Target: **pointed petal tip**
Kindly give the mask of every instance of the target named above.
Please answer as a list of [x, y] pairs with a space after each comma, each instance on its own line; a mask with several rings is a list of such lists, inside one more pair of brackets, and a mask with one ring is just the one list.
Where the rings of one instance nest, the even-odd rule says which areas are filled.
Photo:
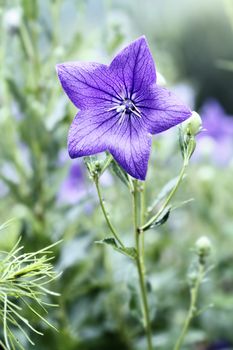
[[73, 159], [80, 158], [91, 154], [85, 154], [85, 150], [84, 152], [78, 150], [73, 143], [68, 141], [68, 153], [70, 158]]
[[55, 69], [57, 73], [57, 75], [62, 65], [62, 63], [59, 63], [55, 65]]
[[140, 36], [136, 39], [134, 40], [137, 41], [146, 41], [147, 43], [147, 39], [145, 35], [144, 34]]
[[142, 35], [138, 37], [129, 44], [129, 45], [133, 45], [139, 43], [139, 45], [143, 45], [143, 44], [147, 46], [149, 49], [149, 44], [147, 39], [145, 35]]
[[63, 63], [57, 63], [55, 66], [56, 71], [59, 78], [62, 74], [63, 73], [69, 73], [69, 66], [71, 66], [72, 61], [71, 63], [69, 62], [65, 62]]
[[62, 64], [64, 63], [59, 63], [55, 65], [55, 68], [58, 78], [61, 80], [62, 69], [64, 65]]
[[73, 159], [78, 158], [77, 154], [76, 153], [75, 151], [74, 153], [74, 148], [70, 146], [72, 145], [70, 143], [68, 139], [68, 146], [67, 144], [68, 148], [68, 153], [70, 158]]
[[141, 181], [145, 181], [146, 179], [146, 174], [142, 174], [144, 175], [140, 175], [136, 178]]

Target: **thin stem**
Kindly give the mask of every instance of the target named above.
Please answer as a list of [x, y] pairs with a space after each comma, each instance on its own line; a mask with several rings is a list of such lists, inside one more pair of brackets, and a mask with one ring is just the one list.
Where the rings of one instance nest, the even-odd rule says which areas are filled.
[[[139, 200], [140, 202], [140, 227], [142, 227], [144, 223], [145, 215], [145, 183], [143, 182], [141, 183], [140, 184]], [[146, 272], [144, 258], [144, 238], [145, 238], [143, 230], [140, 230], [141, 248], [141, 259], [143, 272], [144, 276]]]
[[147, 296], [145, 281], [142, 263], [142, 253], [140, 245], [140, 234], [138, 230], [138, 200], [137, 183], [135, 180], [134, 184], [133, 199], [133, 215], [134, 223], [135, 239], [137, 254], [136, 262], [139, 279], [139, 284], [141, 296], [142, 305], [143, 321], [146, 333], [148, 348], [148, 350], [153, 350], [152, 343], [151, 326], [149, 314], [149, 310]]
[[162, 206], [159, 210], [146, 224], [139, 228], [143, 231], [149, 228], [151, 224], [157, 220], [167, 206], [168, 205], [175, 194], [182, 180], [185, 173], [186, 168], [188, 164], [187, 160], [185, 159], [180, 173], [179, 176], [175, 185], [164, 202]]
[[180, 350], [181, 347], [183, 343], [191, 322], [196, 313], [196, 306], [199, 288], [204, 276], [204, 264], [199, 263], [198, 277], [193, 287], [191, 288], [190, 293], [191, 298], [190, 302], [190, 306], [180, 335], [175, 345], [174, 350]]
[[120, 246], [124, 248], [124, 244], [123, 243], [119, 237], [109, 218], [109, 216], [107, 212], [105, 207], [103, 198], [101, 192], [99, 184], [99, 179], [95, 179], [95, 183], [99, 200], [101, 208], [107, 224], [110, 230], [117, 241], [120, 245]]

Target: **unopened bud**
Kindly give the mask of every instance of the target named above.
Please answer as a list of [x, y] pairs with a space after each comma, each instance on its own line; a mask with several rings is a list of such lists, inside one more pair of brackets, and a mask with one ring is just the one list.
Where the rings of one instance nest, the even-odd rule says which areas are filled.
[[202, 120], [200, 116], [197, 112], [193, 111], [191, 117], [186, 120], [186, 121], [182, 123], [182, 127], [185, 133], [186, 133], [193, 136], [197, 135], [201, 130], [202, 128]]
[[15, 7], [6, 11], [6, 12], [3, 19], [4, 25], [6, 29], [12, 32], [14, 32], [18, 30], [20, 26], [22, 18], [22, 12], [21, 8]]
[[196, 246], [197, 254], [202, 258], [209, 256], [211, 251], [211, 243], [208, 237], [204, 236], [201, 236], [197, 241], [195, 245]]

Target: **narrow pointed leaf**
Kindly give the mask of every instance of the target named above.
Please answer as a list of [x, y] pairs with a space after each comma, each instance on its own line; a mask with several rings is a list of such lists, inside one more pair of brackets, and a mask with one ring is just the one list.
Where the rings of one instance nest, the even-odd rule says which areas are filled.
[[135, 248], [133, 247], [120, 247], [117, 243], [115, 239], [116, 238], [109, 237], [102, 240], [94, 242], [98, 244], [103, 244], [111, 246], [112, 248], [118, 252], [131, 258], [132, 259], [136, 259], [137, 257], [137, 252]]

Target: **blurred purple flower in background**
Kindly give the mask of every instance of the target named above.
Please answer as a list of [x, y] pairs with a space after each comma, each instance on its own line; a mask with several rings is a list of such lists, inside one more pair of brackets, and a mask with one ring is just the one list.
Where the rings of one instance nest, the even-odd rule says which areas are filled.
[[[73, 161], [69, 158], [66, 150], [62, 150], [59, 156], [58, 163], [59, 167], [64, 167], [68, 165], [68, 170], [65, 178], [61, 183], [57, 197], [58, 203], [72, 205], [77, 203], [81, 200], [88, 196], [97, 199], [96, 193], [90, 185], [86, 179], [85, 173], [86, 169], [84, 163], [81, 159]], [[111, 174], [107, 171], [105, 171], [100, 180], [102, 186], [107, 187], [112, 185], [113, 180]]]
[[203, 127], [207, 129], [208, 134], [212, 137], [217, 140], [230, 136], [231, 138], [233, 135], [233, 116], [228, 116], [218, 101], [214, 100], [208, 100], [204, 105], [202, 109], [203, 123]]
[[215, 342], [206, 349], [208, 350], [231, 350], [232, 348], [231, 344], [227, 341], [223, 340], [220, 340]]
[[81, 109], [76, 116], [71, 126], [68, 139], [69, 155], [73, 158], [95, 154], [108, 150], [119, 164], [133, 177], [144, 180], [146, 176], [151, 146], [152, 134], [156, 134], [166, 130], [184, 121], [191, 115], [191, 111], [171, 92], [156, 84], [156, 72], [153, 59], [145, 37], [140, 37], [125, 48], [115, 57], [109, 66], [97, 63], [75, 62], [69, 62], [57, 65], [58, 76], [64, 90], [75, 106]]
[[197, 146], [196, 150], [194, 154], [194, 159], [197, 160], [209, 158], [213, 160], [217, 165], [223, 166], [229, 164], [229, 163], [233, 156], [233, 117], [227, 115], [221, 105], [215, 100], [208, 100], [203, 106], [200, 113], [203, 121], [203, 131], [198, 135]]
[[73, 162], [68, 158], [66, 150], [64, 150], [60, 153], [58, 162], [60, 167], [69, 164], [67, 175], [61, 184], [57, 197], [59, 204], [67, 204], [71, 205], [76, 203], [82, 199], [87, 193], [87, 187], [85, 186], [85, 182], [84, 171], [85, 171], [83, 163], [79, 159]]

